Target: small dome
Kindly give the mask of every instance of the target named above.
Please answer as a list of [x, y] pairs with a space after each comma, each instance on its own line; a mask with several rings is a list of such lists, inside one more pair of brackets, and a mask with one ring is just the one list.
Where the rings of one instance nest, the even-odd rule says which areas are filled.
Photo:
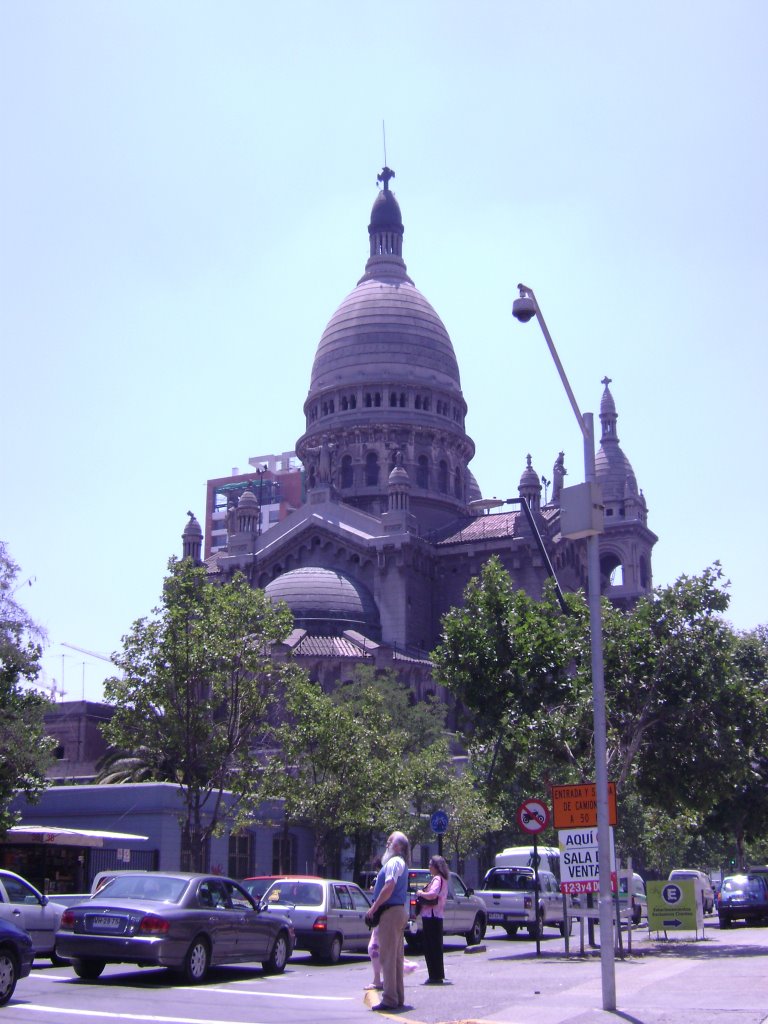
[[193, 513], [188, 512], [189, 519], [183, 531], [183, 538], [202, 538], [203, 534], [202, 528]]
[[244, 508], [250, 506], [258, 506], [258, 500], [254, 492], [249, 488], [245, 489], [239, 497], [238, 508]]
[[396, 463], [389, 475], [388, 482], [390, 486], [399, 485], [405, 485], [410, 486], [410, 478], [407, 471], [403, 465], [403, 460], [402, 453], [398, 452], [396, 458]]
[[527, 465], [521, 476], [519, 484], [519, 489], [521, 492], [525, 489], [540, 489], [540, 479], [538, 474], [532, 467], [532, 458], [530, 454], [527, 455]]
[[388, 190], [382, 190], [378, 194], [372, 208], [369, 229], [369, 233], [381, 230], [395, 230], [402, 234], [403, 230], [402, 216], [400, 208], [394, 193]]
[[595, 457], [595, 465], [596, 481], [601, 485], [603, 501], [621, 501], [627, 493], [637, 494], [638, 490], [637, 482], [631, 463], [617, 443], [603, 442]]
[[373, 638], [379, 638], [381, 630], [378, 609], [372, 596], [364, 585], [335, 571], [319, 567], [302, 567], [282, 574], [265, 587], [265, 592], [272, 602], [282, 600], [288, 605], [294, 616], [296, 626], [316, 635], [337, 635], [347, 629], [357, 630]]

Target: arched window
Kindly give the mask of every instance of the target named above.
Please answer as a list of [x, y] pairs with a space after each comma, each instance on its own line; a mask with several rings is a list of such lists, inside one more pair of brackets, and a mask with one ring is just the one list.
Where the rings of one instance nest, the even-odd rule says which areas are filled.
[[353, 486], [353, 471], [352, 458], [349, 454], [342, 457], [341, 468], [341, 473], [340, 486], [343, 488], [349, 488]]
[[376, 452], [369, 452], [366, 457], [365, 470], [365, 480], [366, 486], [377, 486], [379, 481], [379, 467], [378, 456]]
[[454, 473], [454, 496], [458, 499], [462, 498], [461, 478], [461, 474], [459, 468], [457, 467]]
[[429, 461], [426, 455], [421, 455], [418, 460], [417, 469], [417, 486], [426, 490], [429, 486]]
[[441, 460], [439, 464], [438, 475], [438, 488], [441, 493], [448, 493], [448, 466], [446, 460]]

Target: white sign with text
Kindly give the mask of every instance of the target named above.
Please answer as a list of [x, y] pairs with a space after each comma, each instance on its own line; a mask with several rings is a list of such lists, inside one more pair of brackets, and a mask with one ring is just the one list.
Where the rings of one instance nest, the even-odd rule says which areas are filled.
[[[599, 868], [598, 833], [596, 828], [558, 830], [558, 837], [560, 856], [560, 892], [571, 894], [599, 892]], [[611, 871], [615, 873], [614, 830], [610, 828]]]

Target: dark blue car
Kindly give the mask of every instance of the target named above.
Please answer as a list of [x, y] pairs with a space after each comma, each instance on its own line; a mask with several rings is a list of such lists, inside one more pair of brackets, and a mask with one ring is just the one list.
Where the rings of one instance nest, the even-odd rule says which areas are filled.
[[768, 919], [768, 887], [766, 883], [766, 877], [759, 874], [748, 873], [726, 877], [717, 896], [717, 909], [721, 928], [728, 928], [734, 920], [756, 921]]
[[0, 1006], [5, 1005], [10, 999], [14, 991], [18, 979], [29, 975], [33, 959], [33, 945], [30, 936], [25, 932], [10, 923], [0, 920]]

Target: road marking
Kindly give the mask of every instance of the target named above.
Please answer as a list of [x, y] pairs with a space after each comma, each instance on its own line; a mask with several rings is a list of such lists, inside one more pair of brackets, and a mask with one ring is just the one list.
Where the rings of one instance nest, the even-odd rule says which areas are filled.
[[23, 1003], [11, 1003], [13, 1009], [41, 1012], [50, 1015], [55, 1014], [116, 1020], [123, 1021], [134, 1021], [151, 1022], [151, 1024], [243, 1024], [243, 1021], [215, 1020], [208, 1018], [194, 1018], [175, 1016], [171, 1017], [145, 1014], [117, 1013], [106, 1011], [78, 1009], [68, 1009], [43, 1005]]
[[198, 993], [231, 994], [254, 996], [261, 996], [277, 998], [304, 1000], [337, 1002], [352, 1001], [353, 997], [348, 996], [342, 997], [296, 994], [259, 990], [248, 990], [229, 988], [212, 988], [197, 986], [176, 987], [178, 991], [194, 991]]

